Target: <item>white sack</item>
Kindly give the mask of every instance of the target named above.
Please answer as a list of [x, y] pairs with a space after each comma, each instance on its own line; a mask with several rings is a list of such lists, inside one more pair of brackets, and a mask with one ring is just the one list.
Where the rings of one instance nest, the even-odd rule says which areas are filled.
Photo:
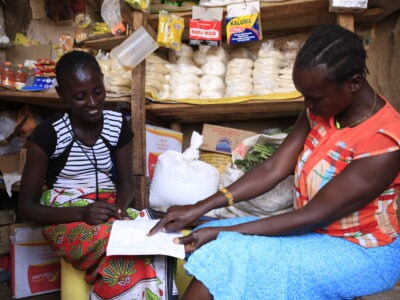
[[160, 155], [158, 159], [150, 186], [150, 207], [165, 210], [170, 206], [175, 205], [179, 205], [192, 204], [213, 194], [218, 190], [220, 179], [219, 171], [213, 166], [205, 162], [198, 160], [199, 156], [199, 147], [203, 142], [203, 138], [198, 132], [193, 132], [190, 147], [182, 153], [175, 151], [169, 150]]

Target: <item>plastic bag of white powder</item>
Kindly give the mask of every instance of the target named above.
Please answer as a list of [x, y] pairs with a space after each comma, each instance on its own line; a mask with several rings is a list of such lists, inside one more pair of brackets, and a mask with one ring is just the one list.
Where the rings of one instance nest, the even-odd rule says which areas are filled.
[[171, 150], [167, 151], [159, 156], [150, 186], [150, 198], [149, 196], [150, 207], [165, 210], [170, 206], [175, 205], [179, 205], [192, 204], [209, 196], [216, 192], [219, 189], [220, 175], [217, 169], [213, 166], [205, 162], [199, 160], [199, 148], [203, 142], [203, 138], [198, 132], [193, 132], [191, 139], [190, 147], [186, 149], [183, 153]]

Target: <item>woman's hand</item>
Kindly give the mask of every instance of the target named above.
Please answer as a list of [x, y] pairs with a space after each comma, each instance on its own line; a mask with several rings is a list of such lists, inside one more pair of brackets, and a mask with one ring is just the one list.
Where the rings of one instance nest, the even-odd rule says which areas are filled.
[[128, 214], [127, 211], [117, 207], [116, 214], [115, 213], [115, 218], [118, 220], [131, 220], [131, 219]]
[[98, 225], [102, 223], [104, 223], [109, 220], [109, 218], [118, 216], [117, 215], [117, 210], [118, 208], [111, 204], [104, 201], [95, 201], [95, 202], [89, 205], [85, 206], [85, 209], [83, 217], [83, 221], [91, 225]]
[[205, 227], [192, 232], [192, 233], [184, 237], [174, 239], [174, 242], [180, 244], [184, 244], [185, 246], [185, 252], [190, 253], [192, 253], [203, 245], [213, 240], [215, 240], [218, 234], [221, 230], [219, 227]]
[[197, 206], [193, 205], [183, 205], [181, 206], [173, 206], [169, 207], [165, 216], [150, 230], [148, 234], [149, 236], [153, 235], [159, 231], [162, 230], [166, 232], [174, 232], [179, 231], [188, 225], [194, 222], [198, 217], [202, 215]]

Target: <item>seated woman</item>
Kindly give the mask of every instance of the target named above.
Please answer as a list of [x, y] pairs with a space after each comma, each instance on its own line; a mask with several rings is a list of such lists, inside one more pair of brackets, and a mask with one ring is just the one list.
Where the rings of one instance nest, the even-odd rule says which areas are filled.
[[[140, 257], [106, 256], [105, 251], [114, 219], [131, 219], [149, 217], [146, 211], [139, 212], [129, 208], [134, 199], [132, 176], [131, 141], [133, 136], [128, 123], [120, 112], [103, 110], [106, 95], [101, 68], [94, 57], [82, 51], [72, 51], [62, 56], [56, 65], [57, 87], [58, 97], [68, 105], [68, 112], [44, 121], [36, 127], [29, 140], [26, 165], [22, 177], [18, 208], [21, 216], [26, 220], [45, 225], [44, 232], [46, 238], [59, 256], [72, 264], [75, 268], [86, 271], [85, 280], [94, 286], [89, 299], [141, 299], [147, 297], [154, 299], [172, 299], [173, 283], [165, 257]], [[44, 181], [49, 189], [42, 193]]]
[[376, 93], [366, 80], [366, 54], [361, 40], [356, 34], [336, 25], [318, 27], [309, 37], [297, 55], [293, 72], [293, 78], [296, 88], [304, 95], [305, 109], [301, 112], [293, 129], [273, 156], [246, 174], [227, 188], [193, 205], [170, 207], [166, 215], [149, 233], [154, 234], [159, 230], [176, 231], [212, 209], [251, 199], [269, 190], [294, 171], [295, 175], [294, 196], [294, 211], [264, 219], [250, 217], [213, 221], [178, 240], [191, 255], [184, 267], [195, 277], [183, 297], [190, 300], [201, 299], [347, 299], [380, 292], [392, 288], [400, 278], [400, 227], [396, 215], [396, 201], [400, 185], [400, 115], [386, 99]]

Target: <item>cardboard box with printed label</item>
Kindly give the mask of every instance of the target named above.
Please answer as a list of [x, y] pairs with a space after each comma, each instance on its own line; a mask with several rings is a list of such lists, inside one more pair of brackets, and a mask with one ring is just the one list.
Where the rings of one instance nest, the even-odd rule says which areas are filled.
[[27, 47], [23, 46], [16, 46], [6, 49], [6, 59], [16, 64], [24, 64], [25, 60], [48, 59], [53, 59], [53, 46], [50, 44], [46, 44], [42, 45], [32, 46]]
[[11, 282], [13, 298], [21, 298], [53, 292], [60, 290], [60, 259], [56, 256], [54, 251], [43, 237], [42, 231], [41, 227], [33, 226], [28, 226], [24, 224], [11, 225], [11, 234], [10, 238], [11, 246]]
[[203, 143], [199, 149], [209, 151], [227, 154], [231, 154], [232, 150], [241, 142], [248, 137], [256, 135], [257, 133], [249, 131], [240, 130], [232, 128], [219, 126], [208, 124], [204, 124], [202, 134], [204, 139]]
[[175, 151], [182, 152], [182, 147], [183, 133], [169, 129], [151, 125], [146, 124], [146, 175], [151, 180], [157, 161], [159, 155], [169, 150], [173, 150]]

